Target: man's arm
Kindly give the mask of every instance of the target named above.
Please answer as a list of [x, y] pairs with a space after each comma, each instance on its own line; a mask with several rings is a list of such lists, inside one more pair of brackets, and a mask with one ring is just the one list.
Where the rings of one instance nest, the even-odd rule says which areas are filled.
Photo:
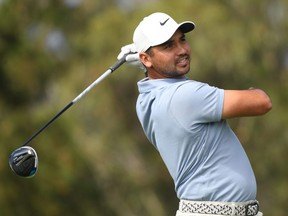
[[251, 88], [247, 90], [225, 90], [224, 93], [224, 104], [222, 114], [222, 119], [226, 119], [231, 118], [249, 116], [255, 116], [262, 115], [266, 113], [272, 109], [272, 104], [271, 100], [267, 94], [262, 90], [260, 89]]

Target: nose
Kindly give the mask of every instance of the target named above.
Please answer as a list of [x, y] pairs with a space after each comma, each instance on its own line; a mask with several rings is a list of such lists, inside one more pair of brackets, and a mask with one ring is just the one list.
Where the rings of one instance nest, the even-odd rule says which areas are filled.
[[190, 53], [190, 47], [188, 43], [178, 43], [177, 46], [177, 52], [180, 56], [182, 54], [186, 54]]

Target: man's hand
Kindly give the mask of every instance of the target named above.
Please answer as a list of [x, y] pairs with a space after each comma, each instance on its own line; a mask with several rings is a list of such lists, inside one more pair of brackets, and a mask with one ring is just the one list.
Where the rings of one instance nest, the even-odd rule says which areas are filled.
[[[133, 43], [131, 44], [126, 45], [121, 48], [121, 52], [119, 54], [117, 58], [118, 60], [121, 59], [124, 55], [128, 54], [125, 59], [127, 63], [131, 64], [132, 65], [138, 66], [140, 68], [145, 72], [146, 72], [146, 69], [141, 62], [139, 58], [139, 54], [136, 50], [136, 48], [134, 44]], [[130, 53], [132, 54], [129, 54]]]

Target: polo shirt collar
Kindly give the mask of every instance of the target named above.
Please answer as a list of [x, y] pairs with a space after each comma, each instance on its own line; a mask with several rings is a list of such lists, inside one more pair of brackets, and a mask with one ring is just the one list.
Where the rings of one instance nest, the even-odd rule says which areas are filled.
[[175, 78], [157, 79], [151, 80], [147, 77], [141, 80], [137, 83], [138, 85], [139, 92], [142, 93], [149, 92], [156, 88], [162, 88], [166, 86], [174, 83], [186, 81], [187, 79], [187, 77], [183, 78]]

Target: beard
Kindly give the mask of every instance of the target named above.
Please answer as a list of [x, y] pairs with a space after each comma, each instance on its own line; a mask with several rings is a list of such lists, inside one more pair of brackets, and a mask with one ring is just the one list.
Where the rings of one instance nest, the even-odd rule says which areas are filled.
[[187, 74], [190, 70], [190, 57], [189, 55], [186, 55], [181, 57], [182, 58], [187, 58], [188, 63], [184, 65], [186, 66], [180, 66], [176, 63], [179, 63], [176, 61], [168, 65], [164, 65], [160, 63], [158, 64], [157, 62], [153, 64], [153, 67], [155, 71], [162, 76], [168, 78], [180, 78]]

